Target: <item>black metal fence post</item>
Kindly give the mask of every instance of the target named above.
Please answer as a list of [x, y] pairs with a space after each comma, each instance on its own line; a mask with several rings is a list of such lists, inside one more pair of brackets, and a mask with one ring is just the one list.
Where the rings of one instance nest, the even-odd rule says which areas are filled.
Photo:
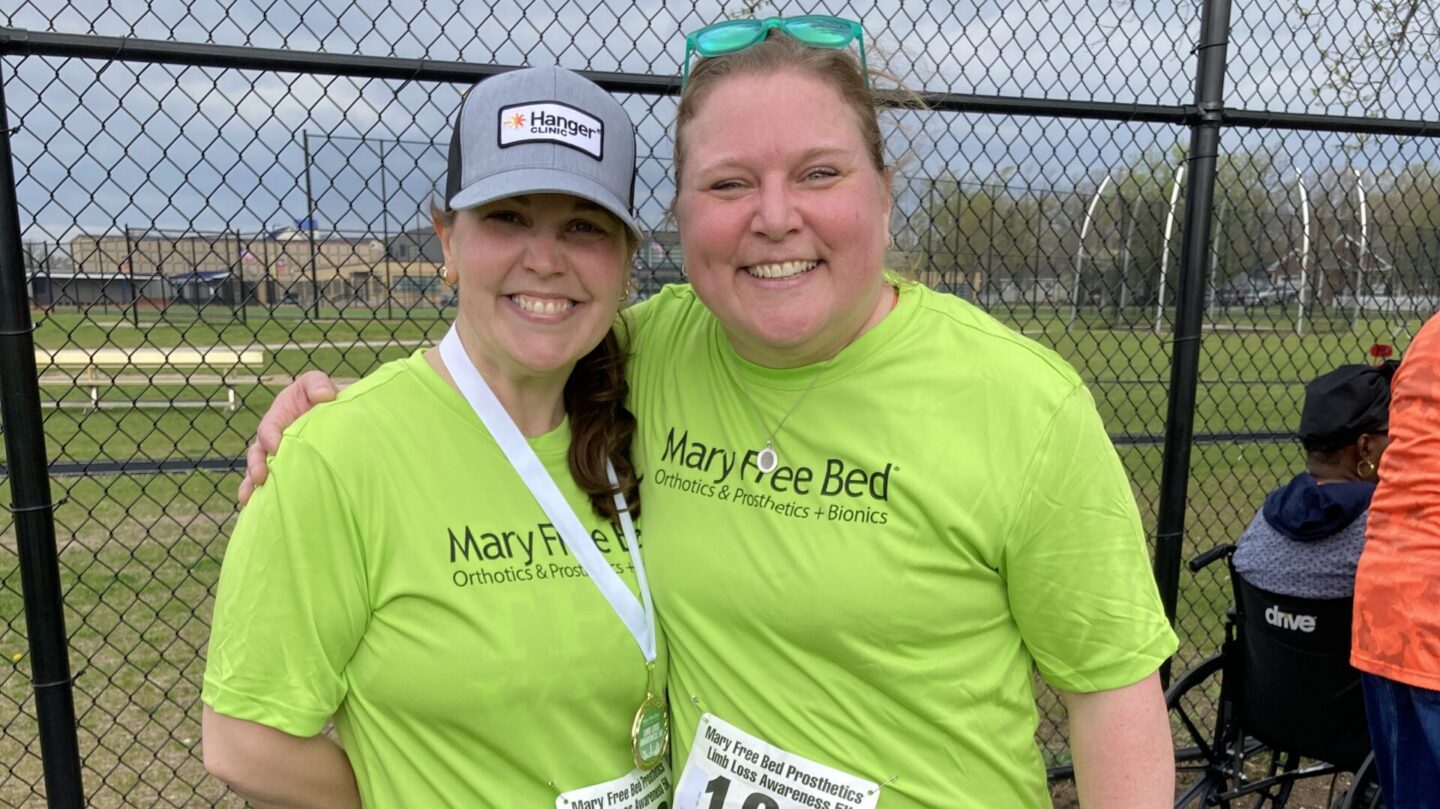
[[80, 809], [84, 803], [71, 676], [64, 619], [51, 494], [24, 263], [22, 254], [18, 204], [3, 79], [0, 75], [0, 411], [3, 415], [6, 453], [26, 619], [41, 752], [49, 807], [57, 809]]
[[[388, 145], [379, 150], [381, 197], [381, 212], [383, 237], [382, 257], [381, 261], [385, 268], [386, 290], [386, 319], [393, 319], [393, 303], [389, 281], [391, 269], [391, 235], [388, 224], [388, 211], [390, 202], [385, 183], [385, 158], [389, 150]], [[404, 227], [402, 223], [401, 230], [403, 234]]]
[[128, 269], [131, 280], [131, 289], [132, 299], [130, 308], [134, 325], [139, 328], [140, 322], [139, 308], [141, 298], [140, 289], [136, 286], [134, 265], [135, 255], [135, 249], [130, 233], [130, 227], [126, 224], [123, 229], [126, 241], [126, 252], [125, 265]]
[[242, 324], [248, 324], [247, 312], [248, 302], [245, 280], [245, 256], [247, 248], [242, 239], [241, 233], [238, 228], [233, 232], [236, 246], [236, 253], [230, 285], [235, 295], [234, 299], [239, 308], [240, 320]]
[[305, 224], [309, 254], [309, 270], [314, 300], [313, 313], [316, 319], [320, 319], [320, 288], [318, 280], [315, 229], [315, 205], [311, 177], [311, 166], [312, 156], [309, 143], [309, 131], [302, 133], [304, 161], [306, 206]]
[[1223, 97], [1232, 0], [1207, 0], [1203, 8], [1197, 58], [1195, 103], [1197, 110], [1187, 157], [1189, 171], [1172, 344], [1172, 357], [1157, 522], [1155, 573], [1166, 611], [1173, 624], [1176, 616], [1198, 378], [1207, 255], [1209, 248], [1220, 132], [1223, 121]]

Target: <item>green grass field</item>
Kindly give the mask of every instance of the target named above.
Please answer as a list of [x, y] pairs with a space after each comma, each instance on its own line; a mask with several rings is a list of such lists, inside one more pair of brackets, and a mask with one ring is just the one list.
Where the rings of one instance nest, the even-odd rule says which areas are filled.
[[[205, 775], [199, 759], [198, 698], [212, 592], [232, 520], [238, 474], [193, 471], [175, 474], [55, 477], [53, 495], [66, 498], [55, 514], [88, 798], [91, 806], [222, 805], [230, 798]], [[55, 313], [38, 320], [35, 342], [42, 348], [221, 346], [265, 349], [266, 363], [234, 377], [243, 404], [237, 410], [165, 407], [162, 403], [223, 395], [212, 371], [198, 371], [188, 384], [179, 374], [159, 373], [152, 384], [137, 370], [123, 372], [101, 399], [117, 407], [85, 410], [88, 395], [51, 371], [40, 388], [42, 401], [68, 405], [43, 411], [50, 462], [239, 457], [275, 392], [295, 374], [313, 367], [351, 380], [442, 335], [447, 323], [431, 310], [390, 321], [339, 313], [316, 322], [287, 311], [276, 317], [218, 318], [131, 323], [114, 313]], [[1196, 434], [1292, 430], [1306, 379], [1340, 363], [1369, 361], [1365, 351], [1373, 342], [1405, 342], [1420, 322], [1366, 321], [1352, 334], [1348, 322], [1321, 323], [1317, 332], [1299, 338], [1286, 324], [1237, 323], [1204, 335], [1195, 424]], [[1097, 312], [1086, 312], [1070, 331], [1055, 311], [1013, 312], [1006, 322], [1064, 355], [1090, 384], [1111, 434], [1160, 436], [1165, 429], [1171, 338], [1142, 328], [1105, 328]], [[1264, 494], [1299, 468], [1300, 451], [1289, 442], [1212, 442], [1193, 447], [1184, 558], [1236, 536], [1252, 516]], [[0, 760], [13, 763], [0, 772], [0, 807], [36, 804], [41, 780], [14, 529], [7, 523], [0, 535]], [[1178, 672], [1216, 647], [1228, 591], [1222, 570], [1181, 575]], [[1118, 450], [1133, 482], [1147, 530], [1153, 533], [1163, 460], [1159, 443], [1122, 444]], [[1050, 693], [1042, 696], [1042, 743], [1055, 761], [1064, 761], [1063, 713]], [[117, 405], [137, 399], [162, 406], [139, 408]], [[10, 504], [6, 486], [0, 505]]]

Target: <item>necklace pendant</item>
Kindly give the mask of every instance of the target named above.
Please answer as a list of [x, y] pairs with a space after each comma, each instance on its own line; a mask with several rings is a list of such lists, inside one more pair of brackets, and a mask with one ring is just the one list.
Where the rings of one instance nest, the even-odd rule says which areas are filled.
[[771, 441], [767, 440], [763, 448], [758, 454], [756, 461], [757, 469], [763, 473], [768, 473], [773, 472], [778, 465], [778, 458], [777, 454], [773, 448]]

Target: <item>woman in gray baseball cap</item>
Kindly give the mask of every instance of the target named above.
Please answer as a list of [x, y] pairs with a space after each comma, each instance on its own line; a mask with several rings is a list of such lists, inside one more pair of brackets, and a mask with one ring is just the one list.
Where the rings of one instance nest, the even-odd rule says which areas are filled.
[[[637, 476], [627, 454], [636, 423], [624, 405], [627, 389], [615, 324], [638, 237], [630, 206], [636, 153], [634, 127], [619, 103], [593, 83], [560, 68], [532, 68], [491, 78], [469, 90], [456, 117], [443, 207], [431, 211], [445, 257], [442, 278], [459, 290], [458, 315], [440, 346], [383, 366], [287, 430], [286, 447], [271, 460], [270, 481], [245, 508], [228, 545], [218, 589], [203, 691], [205, 762], [210, 771], [260, 806], [494, 806], [585, 805], [623, 792], [645, 808], [667, 798], [664, 660], [630, 513], [637, 507]], [[332, 720], [344, 749], [322, 731]]]

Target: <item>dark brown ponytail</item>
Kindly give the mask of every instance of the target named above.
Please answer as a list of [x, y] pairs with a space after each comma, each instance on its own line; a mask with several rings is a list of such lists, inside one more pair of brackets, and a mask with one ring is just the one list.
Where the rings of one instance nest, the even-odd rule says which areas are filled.
[[619, 518], [605, 464], [607, 458], [613, 463], [621, 492], [625, 496], [632, 518], [639, 515], [638, 477], [630, 457], [631, 442], [636, 428], [635, 416], [624, 406], [629, 391], [625, 373], [625, 354], [616, 330], [626, 328], [626, 319], [622, 311], [599, 345], [581, 359], [573, 369], [564, 389], [564, 407], [570, 419], [572, 434], [568, 458], [571, 473], [578, 486], [589, 495], [593, 509], [599, 515], [613, 522]]

